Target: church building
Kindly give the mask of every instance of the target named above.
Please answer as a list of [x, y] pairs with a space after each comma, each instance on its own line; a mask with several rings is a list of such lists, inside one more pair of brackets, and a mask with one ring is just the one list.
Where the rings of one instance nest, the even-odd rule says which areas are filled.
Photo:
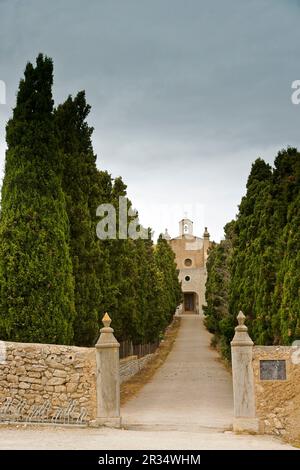
[[205, 302], [205, 286], [207, 273], [206, 272], [206, 264], [208, 253], [208, 249], [210, 245], [210, 236], [206, 227], [202, 238], [198, 237], [193, 234], [193, 222], [186, 217], [179, 222], [179, 236], [171, 239], [166, 233], [166, 236], [175, 254], [177, 266], [179, 273], [179, 279], [181, 282], [183, 294], [183, 300], [182, 313], [189, 313], [202, 314], [202, 307]]

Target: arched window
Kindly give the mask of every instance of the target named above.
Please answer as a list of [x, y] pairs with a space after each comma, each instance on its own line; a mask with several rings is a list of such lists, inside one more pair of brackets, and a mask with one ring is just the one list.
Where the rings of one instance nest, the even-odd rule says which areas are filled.
[[184, 262], [185, 266], [189, 267], [190, 266], [192, 265], [192, 260], [189, 258], [185, 259]]

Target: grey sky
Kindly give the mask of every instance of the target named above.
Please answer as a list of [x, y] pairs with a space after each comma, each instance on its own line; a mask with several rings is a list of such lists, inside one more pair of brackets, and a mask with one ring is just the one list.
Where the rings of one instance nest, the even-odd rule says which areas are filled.
[[[7, 84], [7, 106], [0, 105], [0, 162], [3, 169], [5, 142], [5, 123], [10, 115], [20, 77], [28, 60], [33, 61], [40, 51], [54, 58], [56, 103], [84, 88], [92, 108], [90, 122], [95, 127], [94, 147], [98, 157], [98, 166], [111, 172], [113, 176], [122, 175], [128, 186], [128, 192], [145, 225], [151, 225], [157, 234], [167, 226], [172, 235], [177, 235], [177, 222], [186, 210], [195, 221], [195, 231], [201, 235], [205, 224], [216, 241], [221, 237], [224, 224], [235, 215], [253, 159], [261, 156], [272, 163], [277, 151], [287, 145], [299, 146], [300, 130], [300, 107], [291, 104], [291, 82], [300, 78], [300, 2], [296, 0], [141, 0], [0, 0], [0, 78]], [[191, 204], [199, 205], [192, 211]]]

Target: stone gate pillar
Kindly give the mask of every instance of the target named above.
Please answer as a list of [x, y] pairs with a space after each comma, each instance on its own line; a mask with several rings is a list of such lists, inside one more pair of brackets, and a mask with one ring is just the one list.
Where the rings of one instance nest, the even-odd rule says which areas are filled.
[[120, 383], [119, 360], [119, 349], [120, 345], [114, 336], [114, 331], [110, 326], [111, 320], [107, 312], [102, 319], [104, 326], [100, 331], [100, 336], [95, 346], [96, 350], [97, 376], [97, 409], [96, 426], [121, 427], [120, 404]]
[[248, 327], [244, 324], [246, 316], [240, 311], [237, 317], [238, 325], [235, 329], [235, 334], [231, 344], [232, 366], [233, 386], [234, 408], [234, 413], [233, 430], [236, 432], [244, 432], [259, 433], [259, 421], [256, 417], [256, 415], [254, 381], [252, 361], [253, 349], [253, 342], [248, 333]]

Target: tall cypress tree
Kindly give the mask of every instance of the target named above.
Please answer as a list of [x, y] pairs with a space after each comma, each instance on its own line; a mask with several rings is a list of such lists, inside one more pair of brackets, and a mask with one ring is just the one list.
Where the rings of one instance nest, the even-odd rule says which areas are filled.
[[279, 262], [278, 274], [274, 298], [274, 311], [273, 324], [277, 342], [284, 344], [290, 344], [292, 341], [300, 338], [300, 229], [300, 196], [298, 196], [290, 208], [288, 218], [288, 222], [282, 235], [283, 240], [285, 240], [285, 253], [283, 259]]
[[157, 341], [160, 337], [168, 323], [167, 321], [168, 303], [168, 292], [164, 285], [163, 274], [157, 267], [155, 254], [153, 244], [151, 237], [151, 230], [149, 227], [148, 232], [148, 239], [138, 239], [135, 241], [137, 264], [137, 273], [135, 289], [137, 296], [137, 316], [135, 324], [136, 333], [135, 342], [140, 343], [149, 343]]
[[[135, 241], [129, 238], [123, 239], [119, 239], [119, 222], [117, 219], [117, 240], [107, 240], [106, 242], [109, 252], [109, 262], [112, 274], [112, 286], [115, 294], [111, 306], [112, 319], [114, 320], [116, 335], [120, 340], [131, 340], [135, 343], [136, 335], [136, 327], [138, 315], [137, 299], [137, 295], [135, 287], [138, 274], [137, 269], [137, 262]], [[114, 179], [111, 195], [111, 202], [116, 210], [117, 218], [120, 210], [119, 203], [119, 197], [127, 198], [127, 186], [120, 177]], [[127, 199], [127, 211], [131, 206], [131, 202]], [[132, 218], [128, 217], [126, 230], [128, 225]]]
[[[99, 246], [100, 256], [97, 257], [95, 268], [101, 289], [101, 294], [99, 300], [99, 322], [101, 325], [101, 320], [104, 312], [109, 312], [111, 316], [116, 304], [116, 298], [118, 290], [114, 281], [114, 275], [110, 260], [110, 244], [109, 240], [101, 240], [97, 238], [97, 243]], [[113, 197], [112, 193], [113, 189], [113, 180], [110, 174], [106, 171], [96, 169], [91, 171], [90, 176], [90, 184], [89, 199], [88, 203], [95, 236], [96, 236], [96, 227], [99, 221], [98, 215], [96, 215], [98, 206], [103, 203], [113, 203]]]
[[223, 355], [229, 359], [230, 353], [229, 343], [233, 336], [235, 322], [235, 318], [229, 310], [230, 281], [231, 279], [230, 270], [232, 258], [232, 254], [235, 235], [235, 221], [232, 221], [224, 227], [225, 235], [225, 239], [218, 244], [214, 244], [210, 249], [207, 264], [207, 278], [205, 294], [206, 304], [204, 307], [205, 325], [210, 332], [214, 334], [214, 344], [219, 344]]
[[[265, 342], [270, 336], [270, 319], [269, 312], [272, 292], [274, 288], [274, 268], [272, 264], [274, 260], [272, 255], [269, 225], [271, 219], [266, 216], [266, 209], [270, 200], [271, 180], [272, 176], [271, 167], [261, 159], [257, 159], [253, 165], [247, 183], [247, 192], [239, 207], [239, 212], [235, 226], [236, 234], [232, 257], [230, 293], [229, 297], [230, 305], [229, 309], [233, 316], [240, 310], [253, 320], [249, 325], [251, 334], [256, 338], [260, 337], [260, 342]], [[266, 277], [266, 268], [269, 275]]]
[[277, 221], [277, 254], [276, 284], [273, 298], [272, 313], [273, 334], [275, 343], [289, 344], [294, 340], [300, 338], [300, 272], [299, 268], [300, 238], [299, 234], [300, 212], [300, 153], [294, 148], [289, 148], [279, 152], [275, 161], [273, 192], [274, 206], [274, 215]]
[[73, 338], [74, 302], [74, 288], [71, 263], [68, 244], [69, 226], [64, 196], [61, 183], [62, 173], [62, 160], [56, 136], [53, 115], [52, 85], [53, 81], [53, 65], [51, 59], [39, 54], [35, 66], [28, 62], [24, 76], [20, 83], [14, 115], [7, 125], [7, 141], [8, 149], [6, 154], [5, 173], [2, 191], [0, 233], [0, 327], [1, 337], [7, 340], [52, 343], [72, 343]]
[[[300, 336], [300, 238], [299, 234], [300, 216], [300, 153], [294, 148], [288, 148], [279, 152], [275, 160], [274, 170], [259, 158], [253, 165], [248, 181], [246, 195], [242, 200], [234, 227], [231, 254], [225, 252], [225, 263], [230, 267], [226, 271], [220, 269], [220, 254], [224, 246], [223, 242], [211, 251], [208, 264], [207, 299], [207, 327], [213, 327], [215, 331], [228, 346], [233, 333], [227, 334], [223, 327], [230, 324], [241, 308], [247, 316], [250, 335], [257, 344], [289, 344]], [[219, 310], [212, 302], [219, 297], [220, 286], [228, 286], [228, 295], [224, 296], [225, 303], [224, 307], [225, 319], [220, 319]], [[221, 275], [217, 283], [217, 274]]]
[[[104, 271], [108, 269], [104, 262], [105, 255], [101, 249], [100, 241], [96, 237], [96, 224], [95, 220], [96, 208], [93, 215], [91, 209], [93, 202], [95, 188], [93, 183], [98, 173], [96, 166], [96, 157], [93, 152], [91, 138], [93, 130], [86, 121], [90, 111], [90, 107], [86, 102], [84, 91], [78, 93], [74, 100], [70, 95], [65, 103], [59, 106], [55, 112], [55, 120], [60, 146], [63, 151], [63, 189], [66, 196], [68, 217], [70, 222], [70, 251], [72, 259], [75, 284], [75, 295], [76, 319], [74, 326], [74, 340], [77, 345], [93, 345], [99, 333], [99, 320], [100, 306], [103, 300], [103, 290], [104, 284], [103, 279]], [[97, 188], [98, 205], [102, 202], [99, 196], [100, 188], [98, 183]]]

